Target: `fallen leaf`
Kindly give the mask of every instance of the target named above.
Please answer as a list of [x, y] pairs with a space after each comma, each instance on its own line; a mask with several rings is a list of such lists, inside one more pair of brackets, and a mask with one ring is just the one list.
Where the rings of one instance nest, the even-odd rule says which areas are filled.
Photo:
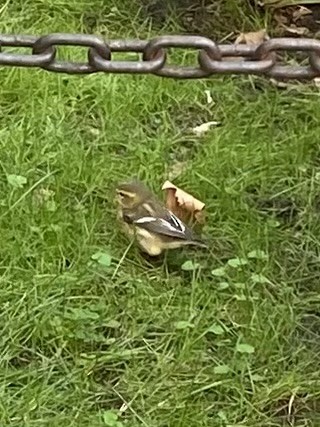
[[195, 221], [199, 223], [203, 223], [204, 219], [203, 211], [205, 204], [188, 193], [184, 191], [177, 187], [169, 181], [166, 181], [161, 188], [166, 191], [166, 207], [175, 214], [182, 220], [186, 222]]
[[[270, 38], [265, 29], [256, 32], [240, 33], [238, 37], [236, 38], [235, 42], [236, 46], [238, 44], [248, 44], [255, 45], [260, 44], [265, 41], [270, 39]], [[224, 55], [223, 60], [228, 61], [243, 61], [247, 60], [247, 57], [246, 57], [238, 55], [236, 56], [225, 56]]]
[[298, 21], [298, 20], [307, 15], [308, 15], [312, 14], [312, 11], [306, 7], [300, 5], [293, 11], [292, 16], [294, 22]]
[[235, 41], [235, 44], [260, 44], [265, 41], [270, 39], [270, 38], [267, 33], [266, 29], [265, 29], [254, 32], [242, 33], [240, 33], [240, 34]]
[[196, 126], [192, 129], [193, 133], [194, 133], [199, 137], [201, 136], [210, 130], [211, 127], [215, 126], [219, 126], [221, 123], [217, 121], [210, 121], [197, 126]]
[[291, 26], [287, 26], [283, 25], [283, 29], [288, 33], [301, 36], [306, 36], [310, 33], [309, 32], [308, 28], [304, 27], [297, 27], [296, 25], [292, 24]]
[[311, 10], [304, 6], [299, 5], [291, 3], [291, 6], [282, 8], [277, 10], [274, 14], [274, 19], [278, 25], [276, 27], [276, 32], [279, 37], [292, 35], [299, 36], [311, 36], [316, 30], [319, 26]]

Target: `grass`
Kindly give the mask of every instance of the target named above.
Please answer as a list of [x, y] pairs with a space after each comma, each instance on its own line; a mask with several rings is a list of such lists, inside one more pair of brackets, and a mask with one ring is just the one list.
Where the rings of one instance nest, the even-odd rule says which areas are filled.
[[[319, 300], [319, 191], [320, 171], [319, 130], [319, 90], [304, 86], [281, 91], [260, 78], [223, 77], [205, 81], [175, 81], [155, 77], [112, 75], [72, 76], [15, 68], [1, 68], [0, 165], [1, 304], [0, 425], [17, 427], [74, 426], [110, 427], [265, 426], [320, 426]], [[169, 253], [163, 261], [152, 265], [118, 232], [112, 193], [116, 182], [136, 174], [158, 192], [173, 165], [186, 160], [189, 168], [174, 181], [207, 203], [208, 219], [205, 231], [213, 243], [209, 253], [187, 250]], [[132, 2], [90, 1], [9, 1], [1, 9], [2, 31], [41, 34], [54, 31], [85, 32], [88, 15], [96, 30], [111, 37], [148, 37], [154, 34], [147, 23], [140, 22], [138, 9], [127, 11]], [[189, 129], [210, 119], [223, 122], [199, 140]], [[181, 267], [189, 259], [201, 266], [185, 272]], [[208, 106], [204, 90], [210, 90], [214, 102]], [[77, 51], [64, 51], [77, 59]]]

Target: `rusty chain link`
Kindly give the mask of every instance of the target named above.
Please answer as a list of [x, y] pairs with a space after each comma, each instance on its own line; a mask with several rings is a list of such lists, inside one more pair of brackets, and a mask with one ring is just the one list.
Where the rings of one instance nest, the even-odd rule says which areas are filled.
[[[208, 38], [200, 36], [185, 35], [173, 36], [162, 36], [149, 40], [114, 40], [106, 41], [101, 37], [94, 35], [56, 33], [38, 37], [27, 35], [6, 35], [0, 34], [0, 66], [36, 67], [55, 72], [74, 74], [86, 74], [99, 72], [112, 73], [151, 74], [167, 77], [186, 79], [191, 78], [202, 78], [220, 74], [250, 74], [263, 75], [279, 79], [310, 79], [320, 76], [320, 40], [305, 38], [276, 38], [265, 41], [258, 45], [236, 44], [219, 44]], [[192, 67], [181, 65], [169, 65], [167, 58], [168, 50], [176, 48], [190, 48], [198, 52], [197, 64]], [[57, 53], [59, 45], [84, 47], [88, 49], [86, 62], [64, 61], [57, 59]], [[299, 64], [294, 65], [280, 57], [279, 52], [305, 52], [308, 64], [301, 60]], [[112, 58], [114, 52], [140, 53], [140, 59], [135, 61], [119, 61]], [[14, 53], [6, 48], [30, 48], [31, 54]]]

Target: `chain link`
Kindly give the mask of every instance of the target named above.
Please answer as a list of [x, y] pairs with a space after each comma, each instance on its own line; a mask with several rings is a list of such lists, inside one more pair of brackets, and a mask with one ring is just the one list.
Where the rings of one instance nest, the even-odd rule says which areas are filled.
[[[301, 80], [310, 79], [320, 76], [320, 40], [305, 38], [276, 38], [268, 40], [256, 45], [236, 44], [219, 44], [208, 38], [200, 36], [183, 35], [175, 36], [162, 36], [149, 40], [114, 40], [106, 41], [101, 37], [94, 35], [55, 33], [38, 37], [29, 35], [8, 35], [0, 34], [0, 66], [36, 67], [55, 72], [74, 74], [87, 74], [99, 72], [111, 73], [152, 74], [160, 76], [185, 79], [210, 77], [219, 74], [249, 74], [264, 75], [278, 79], [294, 79]], [[168, 50], [177, 49], [193, 49], [198, 53], [197, 62], [194, 66], [172, 65], [168, 64]], [[75, 46], [87, 48], [87, 62], [81, 62], [57, 60], [57, 54], [59, 45], [66, 46]], [[140, 53], [140, 59], [131, 61], [119, 61], [112, 58], [114, 52]], [[291, 65], [292, 60], [285, 60], [285, 55], [279, 53], [292, 53], [304, 52], [308, 63], [304, 61]], [[7, 48], [22, 48], [30, 48], [31, 54], [24, 54], [8, 50]]]

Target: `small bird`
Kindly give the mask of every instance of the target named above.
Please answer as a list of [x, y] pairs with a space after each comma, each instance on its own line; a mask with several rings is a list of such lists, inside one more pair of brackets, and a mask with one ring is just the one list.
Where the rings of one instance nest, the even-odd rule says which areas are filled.
[[188, 228], [179, 218], [166, 208], [146, 186], [141, 181], [133, 181], [125, 183], [120, 183], [116, 189], [119, 206], [118, 218], [123, 222], [125, 231], [130, 237], [135, 237], [142, 250], [151, 256], [158, 256], [165, 250], [178, 248], [188, 245], [193, 245], [201, 247], [207, 247], [207, 245]]

